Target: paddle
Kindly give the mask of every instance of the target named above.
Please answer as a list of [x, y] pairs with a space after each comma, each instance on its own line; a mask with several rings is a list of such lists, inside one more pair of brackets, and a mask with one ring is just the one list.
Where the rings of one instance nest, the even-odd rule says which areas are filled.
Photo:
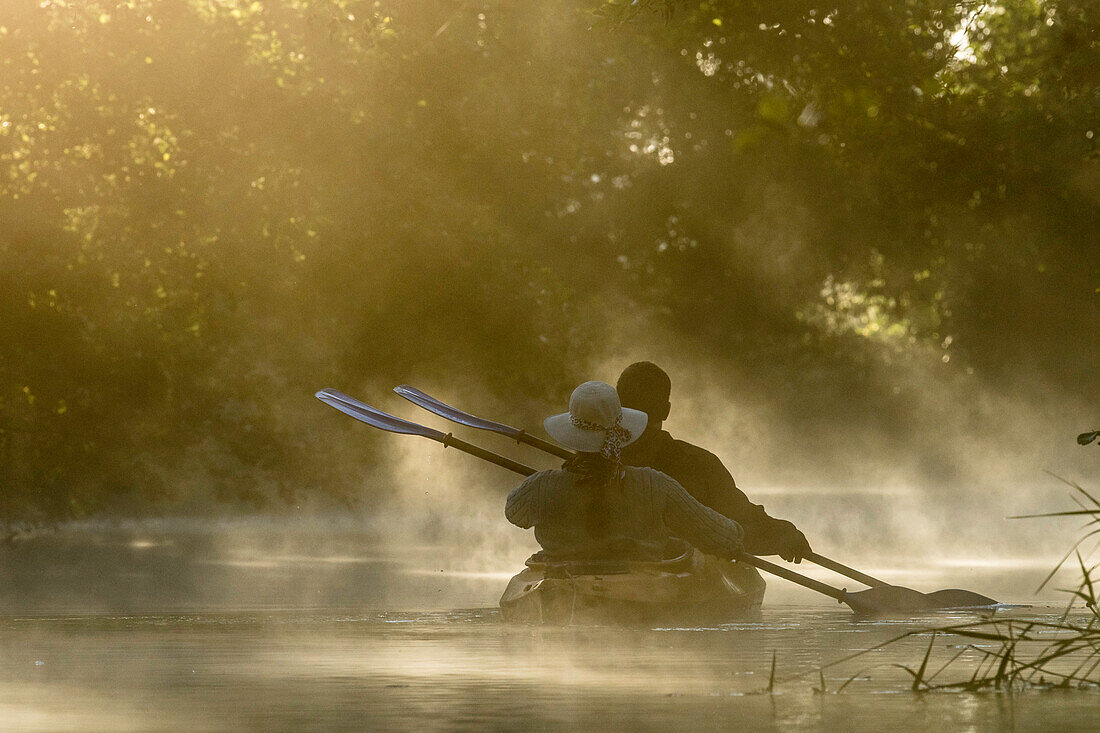
[[530, 475], [536, 471], [529, 467], [456, 438], [450, 433], [445, 434], [437, 430], [395, 417], [370, 406], [343, 393], [332, 389], [324, 389], [314, 394], [319, 400], [362, 422], [383, 430], [394, 433], [416, 435], [434, 440], [441, 443], [446, 447], [452, 447], [526, 476]]
[[[738, 553], [735, 559], [845, 603], [859, 614], [899, 613], [943, 608], [923, 594], [904, 588], [882, 586], [854, 593], [827, 585], [746, 553]], [[315, 394], [318, 399], [352, 417], [373, 427], [393, 433], [415, 435], [428, 438], [491, 462], [525, 476], [535, 473], [535, 469], [456, 438], [449, 434], [389, 415], [336, 390], [324, 389]], [[966, 605], [981, 606], [995, 605], [995, 601], [973, 593], [975, 601]]]
[[[397, 394], [425, 409], [449, 420], [472, 428], [494, 432], [513, 438], [519, 443], [527, 444], [559, 457], [568, 458], [574, 455], [572, 451], [531, 435], [520, 429], [463, 412], [409, 385], [402, 385], [393, 389]], [[988, 605], [997, 602], [968, 590], [946, 589], [924, 594], [914, 590], [910, 592], [931, 600], [941, 608]], [[817, 553], [810, 553], [804, 558], [816, 564], [874, 588], [899, 588], [828, 558]]]

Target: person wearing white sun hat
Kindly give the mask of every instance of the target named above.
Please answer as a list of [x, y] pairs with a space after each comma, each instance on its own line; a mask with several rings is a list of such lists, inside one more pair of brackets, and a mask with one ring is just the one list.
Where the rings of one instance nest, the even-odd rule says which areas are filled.
[[622, 408], [616, 391], [611, 385], [597, 381], [589, 381], [578, 386], [571, 395], [568, 412], [546, 418], [544, 426], [548, 434], [560, 443], [576, 451], [590, 453], [600, 452], [607, 457], [618, 456], [622, 448], [642, 435], [648, 420], [647, 414], [640, 410]]
[[539, 472], [529, 477], [508, 496], [504, 513], [510, 522], [522, 528], [534, 528], [535, 536], [548, 559], [660, 559], [667, 541], [675, 536], [708, 554], [729, 560], [741, 550], [743, 533], [739, 524], [699, 503], [673, 479], [650, 468], [622, 467], [619, 452], [642, 435], [649, 417], [642, 411], [622, 407], [614, 386], [592, 380], [577, 387], [570, 396], [569, 411], [549, 417], [543, 423], [548, 434], [561, 444], [578, 452], [560, 469]]

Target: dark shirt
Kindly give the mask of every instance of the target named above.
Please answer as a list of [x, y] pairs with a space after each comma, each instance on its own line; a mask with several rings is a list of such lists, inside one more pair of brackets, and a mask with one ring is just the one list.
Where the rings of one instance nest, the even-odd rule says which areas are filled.
[[508, 521], [522, 528], [535, 527], [535, 537], [548, 555], [563, 557], [605, 557], [609, 548], [620, 548], [627, 544], [657, 553], [671, 536], [685, 540], [706, 553], [729, 559], [740, 549], [743, 532], [736, 522], [699, 503], [679, 484], [666, 475], [649, 468], [628, 467], [624, 469], [618, 484], [607, 490], [606, 530], [598, 536], [590, 534], [584, 521], [591, 497], [591, 487], [577, 485], [576, 474], [561, 469], [539, 472], [529, 477], [508, 496], [505, 511]]
[[674, 438], [666, 431], [647, 434], [622, 450], [621, 458], [624, 464], [635, 466], [649, 466], [672, 477], [702, 504], [737, 522], [744, 530], [744, 545], [747, 552], [760, 555], [777, 554], [780, 545], [797, 531], [793, 523], [769, 516], [761, 505], [753, 504], [736, 485], [734, 479], [718, 457], [704, 449]]

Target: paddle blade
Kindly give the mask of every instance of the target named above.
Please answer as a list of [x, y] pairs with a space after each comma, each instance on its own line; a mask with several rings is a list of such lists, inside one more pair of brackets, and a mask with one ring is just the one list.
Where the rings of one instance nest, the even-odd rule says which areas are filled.
[[446, 436], [441, 432], [388, 414], [336, 390], [325, 388], [314, 395], [324, 403], [360, 421], [379, 429], [394, 433], [416, 435], [443, 442]]
[[401, 385], [394, 388], [394, 392], [417, 405], [433, 413], [453, 422], [477, 429], [499, 433], [514, 438], [522, 432], [516, 428], [472, 415], [446, 404], [409, 385]]
[[846, 593], [843, 602], [850, 606], [856, 613], [863, 615], [878, 615], [901, 614], [955, 608], [986, 607], [998, 604], [994, 600], [970, 591], [952, 589], [926, 594], [904, 587], [886, 585], [854, 593]]
[[936, 606], [923, 593], [904, 587], [887, 585], [853, 593], [847, 593], [843, 601], [859, 615], [883, 615], [915, 612], [931, 610]]
[[943, 589], [927, 594], [928, 598], [932, 599], [938, 604], [937, 608], [963, 608], [988, 607], [1000, 605], [998, 601], [972, 591], [961, 589]]

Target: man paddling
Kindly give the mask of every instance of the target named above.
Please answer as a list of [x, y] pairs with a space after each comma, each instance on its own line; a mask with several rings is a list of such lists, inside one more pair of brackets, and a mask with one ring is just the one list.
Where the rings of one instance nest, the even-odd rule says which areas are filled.
[[623, 449], [621, 455], [623, 465], [651, 467], [673, 478], [702, 504], [737, 522], [744, 530], [743, 544], [747, 552], [758, 555], [778, 555], [789, 561], [799, 562], [812, 551], [805, 535], [790, 522], [769, 516], [761, 505], [753, 504], [737, 486], [731, 474], [714, 454], [684, 441], [674, 439], [662, 426], [670, 411], [671, 380], [661, 368], [651, 362], [643, 361], [629, 365], [620, 376], [616, 388], [623, 407], [642, 411], [649, 415], [645, 430], [640, 438]]

